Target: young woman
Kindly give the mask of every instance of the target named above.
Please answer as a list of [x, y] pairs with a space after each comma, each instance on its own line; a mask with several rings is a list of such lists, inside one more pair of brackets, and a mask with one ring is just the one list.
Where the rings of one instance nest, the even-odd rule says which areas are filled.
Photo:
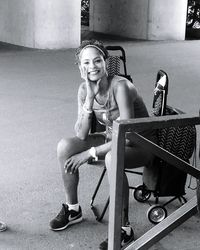
[[[87, 161], [92, 159], [97, 160], [98, 157], [105, 156], [105, 162], [108, 175], [108, 179], [112, 178], [111, 159], [112, 133], [112, 124], [115, 119], [126, 119], [144, 117], [148, 116], [147, 108], [135, 87], [130, 81], [120, 76], [108, 76], [107, 71], [107, 63], [108, 53], [103, 44], [95, 40], [90, 41], [84, 41], [78, 49], [76, 53], [77, 61], [81, 75], [84, 81], [80, 86], [78, 92], [78, 118], [75, 127], [76, 136], [72, 138], [62, 139], [58, 144], [57, 151], [57, 155], [61, 168], [66, 196], [66, 203], [62, 205], [60, 213], [49, 223], [52, 230], [62, 230], [73, 224], [80, 222], [82, 219], [82, 211], [78, 201], [77, 189], [79, 181], [79, 168]], [[146, 166], [150, 164], [153, 158], [151, 154], [130, 140], [126, 139], [125, 160], [125, 168], [135, 168], [141, 166]], [[129, 192], [126, 174], [124, 174], [124, 193], [123, 210], [122, 233], [121, 240], [125, 245], [132, 241], [134, 236], [132, 228], [129, 224], [128, 213], [128, 208]], [[90, 134], [91, 124], [93, 113], [99, 122], [105, 125], [105, 132]], [[154, 134], [150, 131], [144, 131], [140, 133], [149, 139], [154, 140]], [[100, 244], [99, 249], [107, 249], [108, 241], [106, 240]]]

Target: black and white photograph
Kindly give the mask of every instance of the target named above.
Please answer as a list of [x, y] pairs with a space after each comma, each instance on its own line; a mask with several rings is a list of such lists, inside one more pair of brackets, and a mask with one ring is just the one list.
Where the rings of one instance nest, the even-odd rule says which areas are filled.
[[0, 250], [174, 250], [200, 250], [200, 215], [200, 0], [0, 0], [0, 191]]

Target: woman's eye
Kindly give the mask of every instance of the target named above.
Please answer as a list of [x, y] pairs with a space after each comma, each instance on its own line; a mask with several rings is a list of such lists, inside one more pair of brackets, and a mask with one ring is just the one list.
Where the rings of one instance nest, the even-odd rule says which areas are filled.
[[101, 59], [97, 59], [96, 61], [95, 59], [95, 63], [101, 63]]
[[89, 62], [85, 62], [82, 64], [87, 65], [89, 64]]

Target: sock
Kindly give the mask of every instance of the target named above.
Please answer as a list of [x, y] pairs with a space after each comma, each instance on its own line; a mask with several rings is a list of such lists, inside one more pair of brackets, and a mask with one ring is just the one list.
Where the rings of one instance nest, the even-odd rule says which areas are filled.
[[71, 210], [77, 211], [78, 213], [79, 209], [79, 203], [75, 204], [66, 204], [68, 205], [68, 209]]
[[127, 235], [130, 235], [131, 233], [131, 226], [123, 226], [122, 228], [125, 232], [126, 230]]

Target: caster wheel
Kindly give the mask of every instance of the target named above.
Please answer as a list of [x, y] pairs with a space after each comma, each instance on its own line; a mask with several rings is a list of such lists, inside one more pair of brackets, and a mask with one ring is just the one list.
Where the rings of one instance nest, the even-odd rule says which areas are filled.
[[164, 206], [160, 205], [154, 205], [150, 207], [147, 212], [147, 216], [150, 222], [154, 224], [158, 224], [159, 223], [167, 217], [167, 211]]
[[141, 185], [137, 187], [136, 188], [133, 192], [133, 195], [135, 199], [139, 202], [143, 202], [147, 201], [150, 197], [151, 196], [151, 192], [148, 190], [142, 185]]

